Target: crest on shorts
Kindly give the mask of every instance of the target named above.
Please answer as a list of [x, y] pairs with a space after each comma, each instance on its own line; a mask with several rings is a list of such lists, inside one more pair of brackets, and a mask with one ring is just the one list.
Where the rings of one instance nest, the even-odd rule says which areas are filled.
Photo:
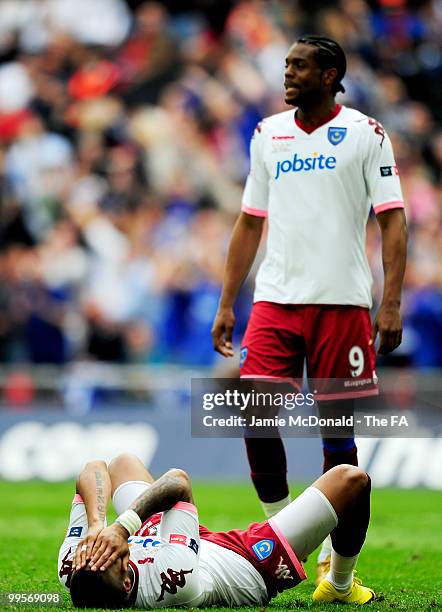
[[274, 548], [274, 541], [270, 539], [263, 539], [253, 545], [252, 549], [256, 556], [260, 561], [267, 559], [272, 553]]
[[335, 146], [341, 143], [344, 139], [346, 135], [347, 129], [348, 128], [336, 127], [329, 127], [328, 130], [328, 139], [331, 144]]
[[246, 360], [248, 352], [248, 348], [246, 347], [245, 347], [241, 349], [240, 354], [240, 367], [242, 367]]

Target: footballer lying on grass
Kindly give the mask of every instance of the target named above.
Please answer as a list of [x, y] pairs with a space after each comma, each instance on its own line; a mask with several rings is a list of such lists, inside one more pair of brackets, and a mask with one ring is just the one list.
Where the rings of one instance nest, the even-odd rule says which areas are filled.
[[[268, 521], [251, 524], [247, 530], [213, 532], [199, 524], [197, 511], [193, 503], [190, 479], [183, 470], [173, 469], [155, 481], [137, 457], [123, 453], [108, 465], [100, 461], [88, 463], [79, 476], [66, 537], [60, 549], [58, 566], [60, 581], [68, 588], [74, 605], [80, 607], [118, 608], [132, 606], [142, 608], [264, 605], [279, 592], [295, 586], [306, 577], [301, 560], [311, 553], [330, 532], [333, 544], [330, 572], [313, 593], [313, 601], [364, 604], [374, 599], [374, 593], [353, 577], [353, 571], [365, 538], [370, 516], [370, 478], [363, 470], [349, 465], [338, 465], [323, 475], [290, 504]], [[111, 495], [118, 517], [112, 525], [105, 526], [106, 512]]]

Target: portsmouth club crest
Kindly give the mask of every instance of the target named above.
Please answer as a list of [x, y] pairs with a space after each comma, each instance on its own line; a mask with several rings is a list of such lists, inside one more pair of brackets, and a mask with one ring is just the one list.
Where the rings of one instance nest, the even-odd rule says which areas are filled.
[[335, 146], [341, 143], [344, 139], [346, 135], [347, 129], [348, 128], [338, 127], [329, 127], [328, 130], [328, 139], [331, 144]]
[[264, 560], [269, 557], [272, 553], [274, 548], [274, 541], [270, 539], [263, 539], [253, 545], [252, 549], [256, 556], [260, 561]]

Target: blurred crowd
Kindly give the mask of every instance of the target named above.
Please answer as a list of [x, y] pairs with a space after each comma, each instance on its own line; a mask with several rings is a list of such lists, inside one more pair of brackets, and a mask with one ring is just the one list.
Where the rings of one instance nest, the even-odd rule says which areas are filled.
[[[261, 0], [172, 2], [105, 0], [1, 0], [0, 13], [0, 363], [64, 363], [86, 359], [126, 363], [179, 363], [208, 366], [217, 359], [211, 347], [210, 331], [220, 292], [225, 254], [249, 165], [249, 139], [261, 117], [285, 110], [282, 87], [285, 55], [291, 42], [303, 33], [323, 33], [339, 41], [348, 53], [348, 70], [338, 102], [355, 107], [381, 121], [392, 137], [405, 196], [410, 234], [410, 249], [404, 296], [405, 341], [390, 362], [421, 367], [442, 366], [442, 0], [407, 2], [403, 0], [341, 0], [335, 3], [316, 0]], [[374, 296], [378, 302], [383, 290], [379, 231], [375, 219], [369, 219], [367, 247], [374, 274]], [[252, 278], [243, 289], [237, 307], [237, 339], [243, 334], [251, 302]]]

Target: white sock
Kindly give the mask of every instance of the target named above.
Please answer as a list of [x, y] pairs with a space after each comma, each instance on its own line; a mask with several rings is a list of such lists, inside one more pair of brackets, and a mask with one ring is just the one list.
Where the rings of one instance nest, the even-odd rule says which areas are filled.
[[336, 590], [345, 592], [349, 590], [352, 584], [353, 578], [353, 571], [357, 563], [358, 555], [351, 557], [344, 557], [340, 555], [332, 548], [331, 557], [331, 563], [330, 570], [326, 578], [336, 589]]
[[318, 557], [317, 562], [320, 563], [324, 562], [331, 554], [332, 546], [331, 536], [329, 535], [328, 535], [322, 544], [321, 550]]
[[287, 497], [275, 502], [266, 502], [260, 501], [265, 514], [266, 518], [270, 518], [276, 514], [291, 503], [291, 498], [290, 493]]

